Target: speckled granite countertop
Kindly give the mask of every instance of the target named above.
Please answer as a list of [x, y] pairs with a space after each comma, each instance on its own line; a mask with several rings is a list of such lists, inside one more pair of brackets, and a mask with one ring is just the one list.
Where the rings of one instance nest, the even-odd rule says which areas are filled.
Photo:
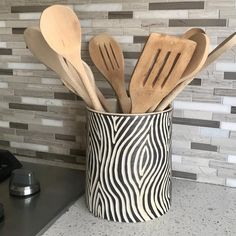
[[158, 219], [144, 223], [129, 224], [125, 223], [117, 223], [111, 222], [94, 217], [86, 208], [84, 196], [81, 198], [44, 233], [43, 236], [93, 236], [91, 235], [106, 236], [161, 236], [236, 236], [236, 189], [220, 186], [199, 183], [177, 179], [173, 179], [173, 196], [171, 209], [165, 215]]

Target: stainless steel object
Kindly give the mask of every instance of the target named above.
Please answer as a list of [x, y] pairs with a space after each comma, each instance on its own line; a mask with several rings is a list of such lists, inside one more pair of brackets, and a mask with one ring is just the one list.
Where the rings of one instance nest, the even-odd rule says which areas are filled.
[[9, 190], [11, 195], [23, 197], [32, 195], [38, 193], [40, 190], [40, 185], [38, 180], [37, 180], [33, 171], [22, 169], [16, 169], [18, 170], [14, 170], [11, 177], [9, 185]]
[[23, 168], [33, 171], [40, 182], [41, 189], [40, 194], [35, 194], [29, 197], [15, 197], [9, 194], [9, 180], [7, 179], [0, 183], [0, 201], [4, 207], [4, 222], [0, 223], [0, 236], [37, 236], [42, 235], [53, 223], [56, 219], [68, 209], [70, 205], [74, 203], [84, 192], [85, 186], [85, 171], [72, 169], [46, 165], [22, 162]]

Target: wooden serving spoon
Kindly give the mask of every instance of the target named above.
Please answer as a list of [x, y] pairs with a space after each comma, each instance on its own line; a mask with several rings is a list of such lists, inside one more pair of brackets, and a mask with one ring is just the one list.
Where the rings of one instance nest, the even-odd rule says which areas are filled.
[[[236, 46], [236, 33], [234, 33], [227, 38], [212, 51], [208, 56], [204, 64], [201, 69], [201, 70], [205, 68], [217, 59], [226, 51], [233, 47], [235, 44]], [[162, 111], [179, 95], [184, 89], [194, 78], [195, 77], [193, 77], [186, 80], [181, 83], [165, 98], [163, 100], [158, 107], [157, 111]]]
[[52, 5], [44, 10], [41, 16], [40, 21], [40, 28], [43, 35], [49, 46], [56, 52], [62, 56], [72, 64], [79, 73], [81, 77], [83, 83], [90, 98], [93, 105], [93, 108], [99, 111], [104, 111], [104, 110], [99, 100], [94, 87], [90, 80], [89, 80], [85, 70], [83, 64], [81, 57], [81, 32], [80, 23], [75, 13], [68, 7], [61, 5]]
[[120, 48], [118, 43], [112, 37], [104, 33], [99, 35], [92, 38], [89, 43], [89, 50], [90, 56], [93, 62], [98, 69], [104, 76], [110, 84], [114, 90], [118, 98], [121, 108], [124, 113], [129, 113], [131, 106], [131, 102], [126, 92], [125, 84], [124, 69], [124, 59], [122, 51]]
[[61, 57], [49, 47], [42, 34], [39, 28], [37, 27], [28, 27], [24, 32], [24, 38], [27, 46], [34, 56], [40, 61], [58, 74], [61, 79], [68, 89], [82, 97], [88, 106], [92, 105], [91, 101], [86, 91], [83, 87], [83, 84], [78, 81], [74, 78], [72, 76], [67, 70], [67, 66], [63, 58]]
[[[76, 76], [71, 73], [66, 62], [63, 57], [60, 56], [49, 47], [47, 43], [43, 37], [41, 32], [38, 27], [28, 27], [24, 32], [24, 38], [27, 46], [34, 56], [40, 61], [58, 74], [61, 79], [67, 88], [74, 93], [80, 96], [85, 102], [90, 108], [92, 105], [91, 101], [78, 74]], [[100, 100], [106, 110], [110, 111], [109, 107], [106, 100], [99, 89], [97, 87], [97, 92]], [[84, 66], [89, 79], [94, 83], [94, 78], [91, 70], [89, 66], [83, 61]]]
[[189, 39], [194, 35], [198, 33], [202, 33], [205, 34], [205, 31], [203, 29], [199, 28], [192, 28], [188, 30], [180, 37], [184, 38]]
[[195, 42], [177, 37], [152, 33], [149, 37], [132, 75], [129, 89], [132, 103], [132, 113], [142, 113], [148, 111], [152, 107], [156, 105], [175, 87], [191, 59], [196, 46]]

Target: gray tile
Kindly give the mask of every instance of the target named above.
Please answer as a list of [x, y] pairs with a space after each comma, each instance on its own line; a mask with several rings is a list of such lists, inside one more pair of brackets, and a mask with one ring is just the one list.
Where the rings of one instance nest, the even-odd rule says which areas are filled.
[[28, 129], [28, 124], [23, 123], [11, 122], [10, 123], [10, 128], [23, 129]]
[[11, 8], [11, 12], [14, 13], [19, 13], [34, 12], [41, 12], [50, 5], [43, 5], [29, 6], [25, 5], [23, 6], [12, 6]]
[[184, 178], [194, 180], [198, 179], [197, 178], [197, 174], [193, 173], [178, 171], [172, 170], [172, 175], [173, 177]]
[[220, 126], [220, 122], [218, 121], [209, 120], [195, 119], [183, 118], [177, 117], [173, 117], [173, 124], [179, 124], [184, 125], [197, 126], [206, 127], [219, 128]]
[[12, 129], [0, 127], [0, 133], [5, 134], [13, 134], [14, 136], [15, 132], [15, 129]]
[[49, 140], [53, 141], [55, 140], [54, 138], [54, 134], [50, 133], [44, 133], [35, 131], [25, 130], [20, 129], [16, 129], [16, 135], [19, 136], [26, 137], [30, 137], [34, 139], [43, 140]]
[[81, 133], [81, 128], [74, 127], [63, 127], [47, 126], [40, 125], [34, 124], [29, 124], [29, 130], [33, 132], [36, 131], [36, 132], [47, 133], [47, 134], [50, 133], [64, 134], [71, 135], [77, 135]]
[[38, 152], [38, 150], [36, 153], [36, 157], [39, 158], [47, 160], [61, 161], [69, 163], [77, 163], [76, 160], [76, 158], [74, 156], [66, 155], [52, 153], [42, 152]]
[[124, 58], [129, 59], [138, 59], [140, 55], [140, 52], [123, 52], [124, 56]]
[[37, 111], [47, 111], [47, 106], [39, 105], [35, 105], [23, 104], [13, 103], [9, 103], [9, 108], [12, 109], [28, 110]]
[[115, 11], [113, 12], [108, 12], [108, 19], [128, 19], [133, 18], [133, 12], [131, 11]]
[[78, 15], [79, 19], [86, 19], [87, 21], [89, 15], [89, 19], [107, 19], [108, 17], [108, 12], [96, 12], [92, 11], [94, 12], [89, 11], [91, 12], [76, 11], [77, 15]]
[[227, 22], [226, 19], [170, 19], [169, 22], [169, 26], [172, 27], [192, 27], [196, 26], [197, 27], [225, 27]]
[[133, 36], [133, 43], [145, 43], [147, 40], [148, 36]]
[[232, 106], [231, 108], [231, 112], [232, 114], [236, 114], [236, 106]]
[[5, 48], [7, 49], [3, 48], [0, 48], [0, 55], [12, 55], [12, 49], [11, 49]]
[[191, 81], [189, 85], [196, 86], [201, 86], [201, 83], [203, 81], [199, 78], [193, 78], [195, 79]]
[[55, 139], [58, 140], [72, 141], [76, 141], [76, 137], [73, 135], [69, 135], [59, 134], [55, 134]]
[[60, 92], [56, 92], [54, 93], [54, 97], [55, 99], [70, 100], [76, 100], [77, 98], [77, 96], [75, 94], [71, 93], [64, 93]]
[[10, 142], [9, 141], [1, 140], [0, 141], [0, 145], [3, 146], [10, 146]]
[[12, 34], [23, 34], [26, 28], [12, 28]]
[[217, 152], [217, 146], [209, 144], [200, 143], [192, 142], [191, 145], [191, 149], [194, 149], [208, 151]]
[[102, 88], [100, 89], [103, 94], [107, 96], [105, 97], [115, 97], [115, 93], [114, 90], [113, 90], [109, 88]]
[[193, 9], [204, 9], [204, 1], [186, 1], [187, 2], [181, 1], [183, 2], [165, 2], [149, 3], [149, 10], [172, 10]]
[[83, 156], [87, 155], [86, 154], [86, 150], [74, 149], [70, 149], [70, 155]]
[[20, 90], [20, 88], [14, 88], [14, 95], [17, 96], [24, 97], [28, 97], [45, 98], [54, 98], [54, 94], [53, 91], [44, 91], [40, 90], [28, 89], [24, 88], [24, 84], [22, 82], [23, 86]]
[[24, 149], [16, 148], [16, 153], [14, 153], [21, 156], [32, 157], [36, 157], [36, 151], [32, 150]]
[[218, 168], [217, 171], [217, 176], [222, 177], [226, 177], [226, 178], [230, 177], [232, 178], [236, 178], [236, 171], [234, 168], [233, 170], [229, 169], [222, 168]]
[[229, 80], [236, 80], [236, 72], [224, 72], [224, 79]]
[[214, 168], [218, 169], [219, 168], [223, 168], [227, 169], [236, 170], [236, 163], [231, 163], [222, 161], [214, 160], [210, 160], [209, 166], [210, 168]]
[[215, 88], [214, 91], [214, 95], [227, 96], [231, 96], [236, 97], [236, 89], [231, 89], [223, 88], [225, 89], [221, 88]]
[[0, 69], [0, 75], [13, 75], [13, 70], [9, 69]]

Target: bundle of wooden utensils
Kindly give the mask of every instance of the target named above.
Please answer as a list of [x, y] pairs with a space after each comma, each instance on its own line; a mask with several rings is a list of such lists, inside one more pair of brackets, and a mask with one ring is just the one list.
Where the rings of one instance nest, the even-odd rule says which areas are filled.
[[[129, 88], [129, 97], [126, 90], [124, 75], [124, 57], [121, 48], [114, 38], [104, 33], [92, 38], [89, 43], [89, 51], [92, 61], [105, 78], [110, 84], [114, 90], [123, 113], [141, 113], [158, 111], [162, 111], [169, 106], [175, 98], [194, 78], [199, 72], [213, 62], [223, 53], [232, 47], [236, 44], [236, 33], [233, 34], [220, 44], [208, 55], [209, 42], [209, 38], [201, 28], [192, 28], [186, 32], [180, 37], [156, 33], [151, 33], [145, 45], [131, 77]], [[96, 86], [93, 74], [89, 66], [81, 59], [81, 30], [79, 20], [74, 12], [68, 7], [60, 5], [53, 5], [44, 10], [41, 16], [40, 23], [40, 27], [30, 27], [25, 30], [24, 35], [26, 43], [31, 52], [44, 64], [57, 73], [67, 88], [81, 97], [90, 108], [100, 111], [112, 112], [108, 102], [101, 92]]]

